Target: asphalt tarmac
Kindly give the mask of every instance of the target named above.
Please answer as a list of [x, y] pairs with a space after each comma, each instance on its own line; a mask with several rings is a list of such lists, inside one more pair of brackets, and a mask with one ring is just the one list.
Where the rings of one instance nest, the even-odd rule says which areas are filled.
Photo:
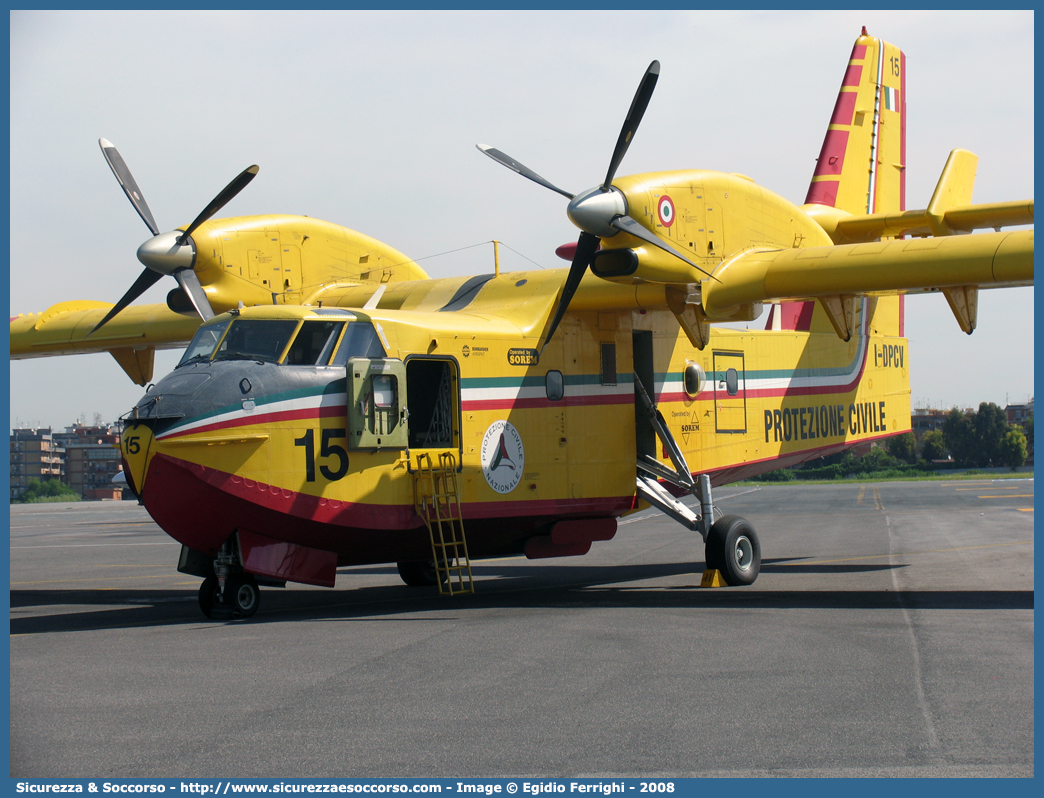
[[714, 495], [720, 509], [748, 517], [760, 534], [765, 566], [753, 587], [700, 589], [704, 552], [699, 537], [652, 511], [625, 520], [613, 541], [596, 543], [586, 557], [536, 561], [509, 559], [477, 563], [475, 595], [444, 598], [433, 588], [406, 588], [391, 565], [341, 569], [335, 590], [299, 586], [263, 590], [260, 613], [249, 621], [209, 621], [197, 609], [198, 580], [175, 572], [179, 549], [134, 502], [11, 507], [11, 775], [17, 777], [89, 777], [866, 776], [1033, 776], [1033, 484], [1031, 480], [721, 487]]

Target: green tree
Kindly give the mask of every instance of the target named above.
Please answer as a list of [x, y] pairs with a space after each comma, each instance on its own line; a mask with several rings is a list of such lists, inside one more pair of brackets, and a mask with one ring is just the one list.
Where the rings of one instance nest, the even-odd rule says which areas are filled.
[[917, 462], [916, 442], [915, 435], [911, 432], [907, 432], [900, 435], [889, 438], [886, 445], [887, 451], [890, 455], [898, 460], [911, 464]]
[[1005, 411], [994, 403], [984, 403], [980, 404], [978, 411], [974, 416], [973, 425], [975, 436], [977, 465], [982, 467], [1002, 465], [1003, 460], [1000, 454], [1001, 443], [1009, 429]]
[[1004, 411], [997, 404], [984, 402], [980, 404], [978, 411], [963, 413], [955, 408], [947, 416], [942, 427], [946, 445], [958, 465], [969, 467], [982, 467], [999, 466], [1005, 462], [1001, 452], [1001, 444], [1009, 429]]
[[976, 451], [974, 426], [969, 414], [953, 408], [949, 413], [943, 423], [942, 431], [947, 449], [951, 454], [956, 464], [963, 466], [973, 466], [977, 465], [975, 458]]
[[858, 473], [867, 473], [894, 468], [900, 465], [900, 461], [895, 458], [884, 448], [876, 446], [860, 458], [856, 460], [858, 464], [856, 471]]
[[937, 429], [928, 432], [922, 437], [921, 446], [921, 455], [923, 459], [930, 462], [934, 460], [941, 460], [947, 458], [947, 451], [946, 443], [943, 432]]
[[1027, 458], [1027, 439], [1021, 428], [1013, 425], [1006, 433], [998, 447], [1000, 461], [1014, 470], [1024, 464]]
[[19, 496], [19, 501], [25, 503], [32, 503], [54, 501], [80, 501], [80, 496], [67, 485], [55, 479], [40, 480], [32, 477], [28, 482], [27, 486]]

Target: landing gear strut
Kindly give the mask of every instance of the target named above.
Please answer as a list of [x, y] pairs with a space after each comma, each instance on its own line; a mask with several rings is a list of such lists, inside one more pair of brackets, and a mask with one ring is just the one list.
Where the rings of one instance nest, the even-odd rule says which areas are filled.
[[200, 587], [198, 596], [200, 608], [204, 615], [209, 618], [221, 617], [248, 618], [256, 613], [260, 604], [260, 589], [254, 576], [241, 570], [235, 551], [234, 536], [223, 545], [214, 561], [214, 569], [215, 575], [206, 577]]
[[[756, 580], [761, 568], [761, 553], [759, 539], [752, 525], [745, 519], [736, 515], [724, 516], [713, 522], [714, 511], [709, 475], [701, 474], [697, 482], [693, 480], [684, 457], [665, 422], [636, 374], [634, 384], [639, 404], [662, 443], [674, 466], [673, 470], [646, 454], [640, 454], [637, 463], [637, 492], [639, 496], [686, 527], [701, 534], [705, 542], [706, 568], [719, 571], [726, 584], [733, 586], [750, 585]], [[657, 480], [663, 480], [690, 493], [699, 500], [699, 513], [670, 494]]]

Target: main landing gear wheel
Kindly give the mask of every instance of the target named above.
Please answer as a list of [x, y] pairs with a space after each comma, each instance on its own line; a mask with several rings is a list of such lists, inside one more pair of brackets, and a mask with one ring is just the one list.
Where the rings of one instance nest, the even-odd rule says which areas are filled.
[[761, 563], [760, 543], [753, 527], [746, 519], [736, 515], [728, 515], [721, 518], [712, 525], [707, 538], [705, 550], [707, 568], [720, 571], [726, 583], [731, 586], [750, 585], [755, 581], [760, 571]]
[[225, 597], [223, 603], [218, 578], [214, 576], [207, 577], [199, 587], [199, 601], [200, 609], [207, 618], [226, 616], [231, 612], [233, 617], [246, 618], [253, 616], [258, 610], [260, 602], [260, 589], [252, 576], [240, 574], [226, 578]]
[[418, 561], [403, 561], [397, 562], [397, 567], [400, 577], [406, 585], [416, 587], [435, 586], [438, 582], [438, 576], [434, 561], [429, 559]]

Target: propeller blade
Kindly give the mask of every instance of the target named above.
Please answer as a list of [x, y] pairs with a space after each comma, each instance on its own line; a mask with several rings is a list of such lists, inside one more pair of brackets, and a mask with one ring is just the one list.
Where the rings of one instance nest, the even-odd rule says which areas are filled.
[[150, 230], [154, 236], [159, 234], [159, 230], [151, 211], [125, 162], [113, 144], [104, 138], [100, 138], [99, 142], [103, 155], [134, 208]]
[[653, 233], [629, 216], [617, 216], [609, 223], [615, 228], [642, 240], [684, 261], [712, 279], [721, 282], [714, 275], [704, 269], [673, 248], [666, 245]]
[[154, 284], [162, 278], [163, 274], [145, 268], [127, 292], [95, 327], [87, 335], [93, 334]]
[[641, 121], [653, 92], [659, 75], [660, 65], [658, 60], [654, 60], [648, 68], [637, 90], [619, 136], [603, 186], [603, 191], [608, 190], [619, 166]]
[[193, 221], [182, 235], [181, 240], [189, 236], [202, 224], [212, 217], [219, 210], [230, 201], [255, 177], [259, 170], [258, 165], [251, 165], [230, 182]]
[[574, 195], [558, 187], [501, 151], [486, 145], [479, 144], [475, 146], [492, 159], [521, 175], [539, 184], [572, 200]]
[[174, 273], [174, 276], [201, 318], [205, 322], [215, 316], [207, 297], [193, 269], [183, 269]]
[[543, 344], [540, 351], [549, 343], [585, 273], [600, 243], [599, 237], [590, 233], [582, 232], [578, 240], [575, 255], [562, 290], [553, 318]]

